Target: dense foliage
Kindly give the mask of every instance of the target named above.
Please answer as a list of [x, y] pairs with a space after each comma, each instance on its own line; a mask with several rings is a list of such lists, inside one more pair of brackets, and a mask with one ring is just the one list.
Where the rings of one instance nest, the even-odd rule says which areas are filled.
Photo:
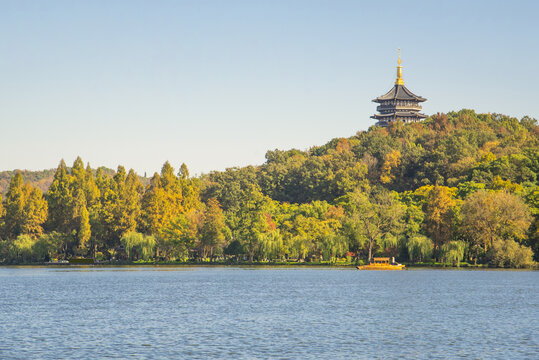
[[536, 120], [528, 117], [519, 119], [497, 114], [477, 114], [470, 110], [433, 115], [422, 123], [395, 124], [387, 128], [374, 127], [353, 137], [335, 139], [324, 145], [307, 150], [268, 151], [264, 165], [216, 171], [193, 179], [183, 163], [177, 173], [168, 162], [144, 186], [139, 175], [120, 166], [114, 174], [85, 166], [79, 157], [70, 169], [61, 162], [45, 195], [36, 187], [24, 182], [22, 173], [12, 176], [0, 208], [2, 239], [0, 243], [0, 261], [8, 263], [46, 261], [54, 258], [89, 257], [101, 259], [149, 260], [196, 260], [215, 259], [271, 261], [317, 261], [336, 262], [340, 259], [367, 260], [376, 255], [393, 256], [402, 261], [419, 262], [434, 261], [459, 265], [462, 261], [499, 266], [522, 267], [535, 265], [531, 257], [539, 255], [539, 127]]

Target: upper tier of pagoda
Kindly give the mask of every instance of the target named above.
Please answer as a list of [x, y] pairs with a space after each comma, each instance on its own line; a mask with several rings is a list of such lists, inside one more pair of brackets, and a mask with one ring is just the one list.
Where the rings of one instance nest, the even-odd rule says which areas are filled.
[[404, 82], [402, 78], [402, 71], [400, 49], [397, 70], [397, 78], [394, 86], [390, 91], [383, 95], [378, 97], [372, 101], [380, 104], [377, 108], [378, 113], [370, 117], [378, 120], [376, 125], [381, 126], [387, 126], [391, 123], [396, 121], [411, 122], [419, 121], [427, 117], [427, 116], [419, 112], [423, 109], [419, 103], [426, 101], [427, 99], [414, 94], [404, 86]]

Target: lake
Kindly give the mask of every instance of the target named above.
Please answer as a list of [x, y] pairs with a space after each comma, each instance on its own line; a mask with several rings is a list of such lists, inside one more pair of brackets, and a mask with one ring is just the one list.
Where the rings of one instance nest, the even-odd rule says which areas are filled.
[[170, 359], [426, 359], [460, 358], [479, 359], [539, 359], [539, 271], [436, 270], [428, 269], [387, 272], [331, 268], [195, 267], [64, 267], [2, 267], [0, 273], [0, 359], [94, 359], [109, 358]]

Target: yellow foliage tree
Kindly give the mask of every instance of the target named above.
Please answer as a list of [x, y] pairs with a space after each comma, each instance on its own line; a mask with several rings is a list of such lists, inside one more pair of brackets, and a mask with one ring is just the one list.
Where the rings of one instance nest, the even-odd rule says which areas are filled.
[[395, 178], [394, 174], [391, 173], [392, 169], [396, 167], [400, 164], [401, 155], [400, 151], [396, 150], [392, 150], [390, 153], [386, 154], [385, 159], [381, 172], [380, 181], [385, 184], [392, 182]]

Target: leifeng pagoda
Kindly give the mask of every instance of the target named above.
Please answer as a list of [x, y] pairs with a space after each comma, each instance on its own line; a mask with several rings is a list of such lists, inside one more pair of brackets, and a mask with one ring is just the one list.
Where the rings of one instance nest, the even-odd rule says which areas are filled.
[[427, 116], [419, 112], [422, 108], [419, 103], [426, 101], [427, 99], [414, 94], [404, 86], [404, 82], [402, 78], [402, 71], [400, 49], [397, 70], [397, 78], [394, 87], [387, 93], [371, 101], [381, 104], [377, 108], [378, 113], [370, 117], [379, 121], [375, 124], [378, 126], [387, 126], [395, 121], [410, 122], [415, 122], [420, 121], [427, 117]]

